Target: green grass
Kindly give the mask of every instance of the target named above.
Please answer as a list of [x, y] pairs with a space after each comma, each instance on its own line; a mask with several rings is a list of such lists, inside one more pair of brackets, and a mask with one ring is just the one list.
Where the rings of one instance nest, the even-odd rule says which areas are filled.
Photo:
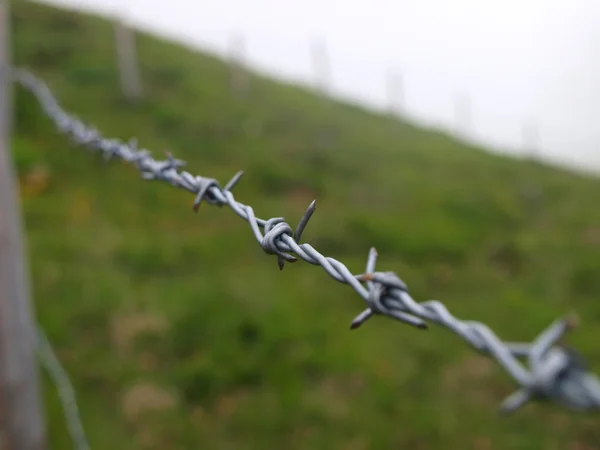
[[[516, 385], [493, 361], [479, 356], [456, 336], [435, 325], [426, 333], [379, 316], [354, 333], [347, 326], [365, 304], [351, 289], [330, 279], [323, 270], [300, 261], [279, 273], [275, 257], [264, 254], [248, 226], [230, 210], [203, 205], [196, 216], [192, 212], [193, 196], [160, 183], [143, 182], [132, 167], [76, 149], [54, 130], [31, 94], [19, 88], [15, 93], [16, 118], [13, 151], [20, 176], [37, 315], [76, 387], [83, 421], [94, 449], [457, 449], [542, 449], [593, 448], [600, 440], [596, 418], [566, 412], [552, 405], [530, 405], [508, 419], [497, 415], [498, 404]], [[457, 317], [484, 321], [506, 340], [529, 340], [558, 316], [576, 309], [584, 324], [570, 339], [600, 370], [598, 253], [600, 245], [600, 181], [529, 161], [520, 161], [467, 146], [439, 132], [426, 130], [346, 104], [325, 102], [305, 90], [253, 75], [246, 97], [230, 94], [227, 67], [220, 59], [139, 34], [138, 48], [146, 98], [132, 106], [120, 96], [111, 26], [103, 20], [26, 2], [14, 2], [14, 63], [29, 68], [46, 81], [64, 107], [108, 135], [125, 139], [135, 136], [158, 157], [166, 148], [189, 162], [189, 171], [225, 181], [238, 170], [247, 171], [235, 193], [240, 201], [252, 205], [259, 217], [283, 216], [293, 225], [316, 197], [317, 210], [304, 239], [325, 254], [343, 260], [355, 274], [362, 271], [371, 245], [380, 251], [379, 270], [394, 270], [408, 283], [415, 300], [441, 299]], [[52, 384], [43, 379], [51, 448], [71, 448], [59, 402]]]

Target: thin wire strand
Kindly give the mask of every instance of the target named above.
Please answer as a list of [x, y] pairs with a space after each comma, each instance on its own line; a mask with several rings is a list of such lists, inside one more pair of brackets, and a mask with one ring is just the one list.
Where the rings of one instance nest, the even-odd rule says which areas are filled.
[[60, 363], [53, 350], [51, 345], [42, 329], [38, 327], [37, 334], [37, 352], [40, 359], [57, 388], [58, 394], [62, 405], [70, 436], [76, 450], [90, 450], [90, 448], [81, 420], [74, 389], [67, 373]]

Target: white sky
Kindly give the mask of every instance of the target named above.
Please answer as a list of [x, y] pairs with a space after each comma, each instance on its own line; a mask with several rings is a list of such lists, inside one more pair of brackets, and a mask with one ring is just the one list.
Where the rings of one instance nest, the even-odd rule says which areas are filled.
[[312, 77], [309, 43], [314, 36], [321, 36], [326, 40], [331, 61], [332, 83], [336, 93], [375, 107], [385, 107], [385, 76], [390, 70], [403, 74], [405, 107], [412, 120], [454, 128], [454, 100], [459, 92], [469, 93], [472, 107], [470, 137], [493, 146], [508, 147], [507, 151], [522, 153], [524, 124], [534, 122], [539, 130], [541, 152], [545, 157], [568, 164], [600, 171], [600, 6], [600, 0], [171, 0], [46, 0], [51, 3], [116, 14], [126, 17], [143, 28], [225, 54], [233, 33], [243, 33], [246, 39], [247, 61], [259, 69], [281, 77], [310, 82]]

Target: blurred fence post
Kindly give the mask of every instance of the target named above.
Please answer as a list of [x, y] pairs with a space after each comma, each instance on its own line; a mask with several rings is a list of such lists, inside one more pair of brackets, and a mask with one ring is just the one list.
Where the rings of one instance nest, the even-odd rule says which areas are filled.
[[12, 102], [10, 73], [10, 13], [8, 0], [0, 0], [0, 450], [42, 450], [46, 448], [45, 433], [40, 393], [38, 368], [36, 360], [36, 336], [30, 297], [22, 222], [19, 205], [17, 184], [9, 147], [12, 124]]
[[135, 31], [120, 18], [115, 18], [114, 23], [115, 43], [117, 55], [117, 60], [122, 92], [126, 99], [130, 101], [139, 101], [142, 97], [142, 84], [139, 71], [135, 40]]
[[388, 113], [392, 115], [400, 115], [404, 113], [404, 104], [405, 100], [404, 95], [404, 81], [401, 74], [393, 72], [388, 72], [386, 82], [386, 92], [388, 107]]
[[539, 130], [537, 124], [533, 121], [529, 121], [523, 125], [522, 130], [523, 149], [526, 155], [535, 158], [539, 154], [540, 150], [540, 139]]
[[232, 35], [230, 42], [230, 89], [233, 94], [237, 96], [243, 96], [247, 93], [249, 86], [249, 79], [245, 64], [246, 54], [246, 43], [244, 35], [240, 33]]
[[330, 60], [326, 42], [324, 38], [314, 38], [311, 43], [311, 57], [312, 65], [315, 81], [314, 81], [316, 90], [324, 97], [328, 97], [331, 80], [331, 75]]
[[457, 137], [461, 135], [466, 136], [473, 131], [472, 128], [472, 105], [470, 96], [464, 92], [460, 92], [455, 95], [454, 105], [455, 119], [455, 133]]

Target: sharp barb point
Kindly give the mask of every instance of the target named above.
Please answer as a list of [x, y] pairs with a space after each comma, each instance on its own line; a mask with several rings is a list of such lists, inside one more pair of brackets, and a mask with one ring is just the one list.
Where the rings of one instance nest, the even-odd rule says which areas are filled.
[[369, 252], [369, 253], [365, 270], [366, 273], [371, 273], [375, 272], [377, 261], [378, 256], [377, 252], [374, 247], [372, 247]]
[[225, 186], [222, 191], [231, 191], [239, 182], [244, 174], [244, 171], [238, 171]]
[[297, 227], [293, 237], [296, 242], [300, 242], [302, 235], [316, 208], [316, 200], [313, 200], [303, 215]]

